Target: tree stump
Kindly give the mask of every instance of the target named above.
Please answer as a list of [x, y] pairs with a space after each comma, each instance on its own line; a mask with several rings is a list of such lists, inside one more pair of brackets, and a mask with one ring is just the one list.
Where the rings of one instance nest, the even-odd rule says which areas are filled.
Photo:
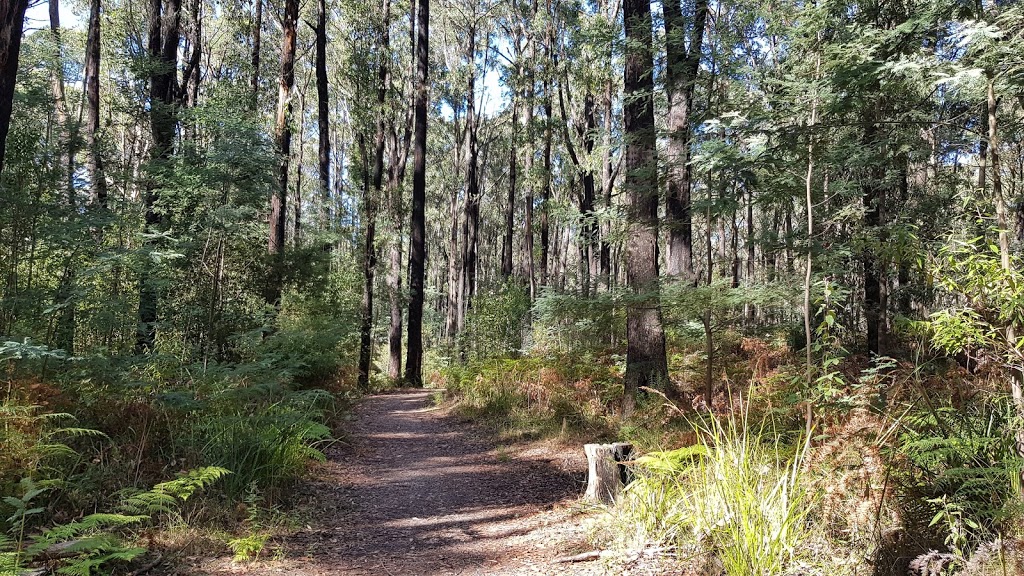
[[587, 444], [583, 447], [588, 460], [589, 472], [587, 491], [585, 495], [585, 499], [605, 504], [613, 504], [619, 496], [624, 485], [628, 484], [632, 478], [631, 470], [623, 463], [632, 460], [633, 446], [628, 443], [614, 443], [612, 444]]

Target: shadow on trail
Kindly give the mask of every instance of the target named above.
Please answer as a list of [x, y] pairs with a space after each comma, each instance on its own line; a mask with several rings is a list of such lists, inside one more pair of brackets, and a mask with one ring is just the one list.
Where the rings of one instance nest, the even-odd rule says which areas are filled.
[[320, 525], [294, 535], [287, 544], [289, 556], [305, 556], [328, 574], [485, 574], [499, 562], [517, 555], [514, 539], [528, 534], [541, 525], [535, 515], [557, 503], [580, 496], [585, 478], [579, 474], [567, 473], [548, 461], [499, 456], [476, 430], [432, 408], [430, 390], [369, 397], [356, 410], [357, 419], [349, 429], [352, 445], [333, 449], [327, 475], [314, 489], [313, 512], [318, 516]]

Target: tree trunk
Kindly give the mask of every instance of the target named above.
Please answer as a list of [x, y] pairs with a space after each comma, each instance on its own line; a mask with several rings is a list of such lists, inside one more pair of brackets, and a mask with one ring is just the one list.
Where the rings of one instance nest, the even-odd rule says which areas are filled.
[[282, 43], [281, 64], [277, 110], [275, 126], [275, 144], [279, 157], [278, 184], [271, 198], [270, 227], [268, 243], [268, 252], [272, 255], [274, 269], [268, 293], [267, 304], [275, 309], [279, 307], [283, 288], [283, 254], [285, 243], [287, 212], [287, 199], [292, 132], [289, 120], [292, 108], [291, 97], [295, 77], [296, 31], [299, 8], [299, 0], [285, 0]]
[[476, 45], [476, 34], [475, 25], [471, 25], [468, 34], [468, 43], [467, 56], [470, 66], [466, 95], [468, 150], [467, 173], [467, 194], [464, 209], [462, 259], [462, 286], [458, 330], [462, 331], [469, 308], [476, 290], [477, 246], [479, 234], [479, 213], [480, 191], [478, 120], [475, 104], [476, 67], [475, 63]]
[[669, 230], [667, 264], [667, 274], [676, 277], [682, 277], [689, 281], [693, 280], [691, 191], [692, 183], [692, 168], [690, 162], [690, 144], [693, 136], [691, 126], [694, 88], [699, 68], [704, 30], [708, 12], [708, 0], [696, 0], [694, 8], [694, 22], [690, 34], [690, 44], [688, 50], [685, 44], [685, 23], [678, 0], [665, 0], [663, 4], [666, 39], [666, 91], [668, 99], [668, 128], [669, 136], [666, 146], [668, 174], [668, 189], [666, 197], [666, 221]]
[[25, 15], [29, 2], [28, 0], [14, 0], [10, 2], [0, 3], [0, 174], [3, 170], [7, 136], [9, 131], [20, 51]]
[[623, 9], [627, 46], [624, 70], [624, 103], [625, 173], [624, 190], [628, 199], [627, 282], [637, 298], [627, 306], [627, 359], [623, 409], [631, 411], [640, 387], [662, 388], [667, 382], [667, 362], [658, 291], [658, 197], [653, 100], [653, 64], [650, 3], [646, 0], [624, 0]]
[[380, 198], [383, 182], [386, 122], [384, 108], [390, 83], [390, 67], [388, 63], [390, 48], [390, 0], [383, 0], [383, 20], [381, 30], [381, 55], [378, 72], [377, 103], [376, 109], [377, 122], [370, 187], [364, 187], [365, 193], [364, 199], [365, 237], [363, 260], [364, 285], [363, 290], [360, 338], [360, 354], [358, 364], [358, 385], [360, 389], [368, 389], [372, 359], [373, 293], [376, 264], [375, 234], [376, 230], [377, 198]]
[[258, 105], [258, 100], [260, 80], [261, 44], [263, 21], [263, 0], [254, 0], [255, 10], [253, 28], [253, 40], [251, 56], [251, 66], [252, 70], [251, 83], [251, 88], [252, 108], [255, 109]]
[[[881, 343], [885, 325], [883, 312], [881, 264], [874, 250], [866, 246], [861, 253], [864, 283], [864, 296], [863, 311], [866, 323], [867, 350], [871, 354], [881, 354]], [[884, 167], [878, 163], [869, 169], [870, 173], [862, 186], [862, 196], [864, 211], [864, 224], [868, 233], [878, 232], [881, 221], [881, 212], [884, 199]], [[864, 143], [866, 148], [876, 150], [880, 149], [880, 145], [877, 141], [877, 127], [872, 116], [866, 120]]]
[[320, 195], [322, 202], [326, 206], [330, 196], [330, 156], [331, 152], [330, 135], [329, 100], [326, 55], [327, 36], [326, 31], [326, 0], [318, 0], [318, 8], [315, 45], [316, 43], [315, 66], [316, 82], [318, 101], [318, 127], [319, 131], [318, 148], [318, 160]]
[[[524, 257], [523, 261], [527, 277], [531, 302], [536, 298], [537, 292], [534, 253], [534, 236], [533, 227], [535, 188], [534, 162], [535, 144], [534, 109], [535, 101], [535, 75], [533, 69], [536, 51], [535, 40], [532, 33], [527, 33], [527, 54], [526, 61], [529, 68], [525, 71], [526, 86], [525, 97], [524, 124], [527, 138], [526, 153], [524, 159], [524, 171], [527, 181], [526, 194], [524, 200], [524, 241], [523, 245]], [[536, 13], [536, 4], [532, 13]]]
[[[546, 75], [543, 82], [544, 98], [543, 104], [544, 116], [543, 180], [540, 219], [540, 238], [541, 246], [540, 263], [541, 273], [540, 286], [547, 286], [550, 282], [550, 224], [551, 198], [552, 188], [551, 184], [552, 158], [552, 101], [550, 93], [550, 80]], [[546, 65], [550, 65], [550, 49], [545, 49]]]
[[596, 293], [598, 262], [597, 264], [599, 232], [597, 218], [595, 211], [596, 187], [594, 172], [590, 165], [589, 160], [594, 151], [596, 126], [595, 113], [595, 101], [593, 93], [588, 91], [584, 100], [584, 119], [585, 123], [584, 142], [584, 149], [587, 160], [587, 166], [582, 173], [582, 185], [583, 193], [581, 198], [580, 209], [583, 220], [582, 226], [583, 246], [581, 267], [583, 271], [583, 290], [584, 296], [589, 297], [592, 291]]
[[86, 117], [85, 136], [88, 153], [87, 169], [92, 190], [92, 201], [99, 209], [106, 209], [108, 193], [99, 142], [100, 118], [100, 97], [99, 83], [101, 55], [101, 0], [90, 0], [90, 7], [84, 79], [84, 86], [87, 112]]
[[405, 381], [408, 386], [422, 387], [422, 358], [423, 354], [422, 333], [422, 320], [424, 303], [425, 247], [425, 220], [426, 168], [429, 42], [429, 0], [417, 0], [417, 40], [416, 44], [417, 80], [414, 110], [415, 122], [414, 137], [413, 184], [411, 214], [411, 234], [409, 280], [410, 293]]
[[517, 90], [512, 90], [512, 112], [509, 161], [509, 176], [507, 202], [505, 210], [504, 234], [502, 248], [502, 278], [506, 280], [511, 277], [513, 270], [513, 256], [514, 219], [517, 179], [519, 111], [517, 94]]
[[[604, 104], [603, 152], [602, 159], [602, 192], [603, 206], [606, 212], [610, 211], [612, 207], [612, 193], [614, 185], [614, 175], [611, 158], [611, 143], [613, 123], [612, 118], [613, 103], [612, 98], [612, 80], [608, 78], [605, 85]], [[611, 265], [611, 244], [609, 240], [611, 229], [611, 221], [604, 224], [600, 242], [600, 275], [606, 290], [611, 290], [614, 284]]]
[[[150, 94], [152, 145], [150, 152], [150, 171], [162, 171], [168, 169], [172, 155], [177, 122], [175, 106], [175, 94], [180, 23], [180, 0], [166, 0], [162, 5], [161, 0], [151, 0], [149, 18], [149, 54], [159, 64], [153, 67], [150, 77]], [[137, 353], [152, 351], [155, 345], [156, 327], [158, 316], [158, 290], [152, 277], [152, 261], [147, 257], [140, 275], [138, 322], [135, 349]], [[147, 180], [144, 198], [146, 245], [151, 251], [157, 246], [148, 237], [163, 226], [163, 218], [157, 207], [160, 194], [158, 177], [150, 176]]]
[[[389, 258], [389, 269], [387, 278], [390, 314], [389, 331], [389, 354], [388, 377], [391, 382], [397, 382], [401, 376], [402, 328], [403, 320], [402, 316], [401, 289], [402, 239], [400, 235], [391, 242]], [[400, 210], [393, 213], [400, 215]], [[401, 223], [400, 219], [397, 224]]]

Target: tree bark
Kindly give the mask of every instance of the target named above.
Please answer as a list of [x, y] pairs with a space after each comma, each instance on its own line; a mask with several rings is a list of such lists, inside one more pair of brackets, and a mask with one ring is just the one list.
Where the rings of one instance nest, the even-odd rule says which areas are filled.
[[[884, 308], [882, 298], [882, 278], [881, 264], [874, 250], [869, 246], [863, 249], [861, 255], [864, 283], [864, 296], [863, 311], [866, 323], [866, 331], [867, 351], [871, 354], [880, 354], [884, 328]], [[869, 169], [870, 173], [862, 185], [862, 196], [864, 211], [864, 222], [866, 230], [869, 234], [878, 231], [882, 220], [881, 213], [885, 195], [883, 182], [885, 169], [880, 158], [879, 163]], [[873, 115], [868, 116], [864, 136], [864, 145], [869, 149], [878, 150], [881, 145], [877, 142], [878, 132]]]
[[[583, 277], [584, 296], [590, 297], [592, 287], [596, 293], [596, 283], [599, 233], [597, 218], [595, 211], [596, 187], [594, 172], [588, 160], [587, 165], [582, 174], [582, 186], [583, 192], [580, 205], [581, 214], [583, 219], [582, 228], [583, 242], [584, 246], [582, 268], [584, 272]], [[584, 100], [584, 119], [585, 123], [584, 142], [584, 149], [587, 159], [594, 153], [595, 143], [596, 122], [594, 113], [595, 103], [594, 95], [588, 91]]]
[[0, 4], [0, 174], [3, 171], [7, 138], [13, 109], [13, 102], [25, 16], [29, 0], [14, 0]]
[[364, 199], [365, 237], [363, 260], [363, 269], [364, 279], [360, 336], [360, 354], [358, 364], [358, 386], [364, 390], [368, 389], [372, 358], [373, 292], [376, 264], [376, 228], [377, 200], [381, 194], [383, 182], [386, 129], [386, 122], [384, 108], [390, 83], [390, 68], [388, 64], [390, 56], [390, 0], [383, 0], [383, 19], [381, 30], [380, 61], [378, 71], [378, 82], [376, 103], [377, 123], [374, 145], [373, 167], [369, 187], [364, 187], [365, 193]]
[[425, 244], [425, 223], [426, 165], [428, 86], [429, 44], [429, 0], [417, 0], [417, 37], [415, 58], [417, 63], [417, 81], [414, 110], [415, 122], [414, 136], [413, 183], [411, 215], [411, 235], [409, 277], [410, 297], [408, 317], [407, 357], [405, 371], [406, 384], [413, 387], [423, 387], [422, 364], [423, 351], [422, 320], [424, 304], [424, 284], [426, 249]]
[[272, 257], [274, 269], [268, 293], [267, 304], [275, 309], [279, 307], [283, 288], [283, 254], [285, 243], [287, 212], [287, 199], [292, 132], [289, 120], [292, 108], [291, 95], [295, 78], [296, 30], [299, 8], [299, 0], [285, 0], [284, 15], [282, 22], [283, 28], [278, 100], [275, 127], [275, 144], [279, 157], [278, 184], [271, 197], [270, 228], [268, 242], [268, 252]]
[[631, 461], [633, 457], [633, 445], [626, 443], [614, 443], [612, 444], [585, 444], [584, 449], [588, 462], [588, 483], [585, 495], [587, 500], [608, 505], [613, 504], [618, 498], [624, 486], [630, 479], [630, 474], [626, 465], [621, 463]]
[[326, 55], [327, 36], [326, 31], [326, 0], [318, 0], [318, 8], [315, 45], [316, 43], [315, 66], [316, 82], [318, 101], [318, 128], [319, 132], [318, 147], [318, 160], [320, 195], [325, 207], [328, 203], [330, 192], [330, 155], [331, 151], [330, 136], [329, 101]]
[[[152, 145], [150, 152], [150, 170], [159, 172], [167, 169], [173, 153], [174, 139], [177, 125], [176, 98], [177, 55], [180, 36], [180, 0], [150, 0], [148, 52], [155, 62], [150, 77], [150, 98]], [[138, 322], [135, 347], [136, 353], [152, 351], [155, 346], [159, 294], [152, 277], [152, 261], [147, 257], [140, 275]], [[157, 247], [149, 237], [163, 227], [163, 218], [157, 206], [160, 194], [159, 178], [150, 176], [147, 180], [144, 198], [146, 245], [151, 249]]]
[[258, 105], [258, 100], [260, 80], [261, 50], [261, 45], [263, 21], [263, 0], [254, 0], [255, 10], [253, 28], [253, 40], [251, 56], [251, 66], [252, 70], [251, 83], [251, 90], [252, 108], [255, 109]]
[[[527, 54], [526, 61], [528, 67], [524, 74], [526, 83], [524, 102], [524, 125], [526, 132], [527, 143], [526, 147], [527, 151], [524, 158], [524, 171], [527, 181], [526, 192], [524, 200], [524, 241], [523, 245], [524, 255], [523, 262], [527, 278], [531, 303], [537, 296], [537, 288], [534, 253], [534, 233], [533, 229], [535, 188], [534, 164], [535, 144], [534, 110], [535, 102], [535, 74], [533, 68], [536, 52], [535, 39], [532, 32], [527, 32]], [[536, 1], [532, 12], [536, 14]]]
[[92, 201], [99, 209], [106, 209], [108, 192], [100, 148], [99, 136], [100, 124], [100, 84], [99, 80], [101, 57], [101, 0], [90, 0], [90, 6], [84, 79], [84, 86], [87, 111], [85, 129], [85, 136], [88, 153], [87, 169], [92, 190]]
[[513, 272], [513, 256], [514, 218], [516, 195], [518, 159], [518, 140], [519, 118], [518, 90], [512, 90], [512, 112], [509, 161], [509, 175], [507, 201], [505, 209], [504, 234], [502, 248], [502, 267], [501, 272], [503, 280], [510, 278]]
[[631, 411], [640, 387], [663, 388], [667, 382], [667, 362], [658, 291], [658, 199], [653, 98], [653, 64], [650, 3], [646, 0], [624, 0], [623, 8], [627, 48], [624, 69], [624, 100], [625, 174], [624, 189], [628, 199], [627, 281], [636, 298], [627, 306], [627, 358], [623, 407], [626, 412]]
[[462, 285], [460, 292], [457, 332], [461, 332], [476, 289], [477, 261], [477, 248], [479, 233], [480, 178], [479, 167], [478, 120], [475, 102], [476, 68], [475, 60], [476, 50], [476, 27], [473, 23], [468, 30], [467, 56], [470, 67], [467, 84], [466, 101], [466, 113], [468, 148], [466, 179], [467, 179], [467, 193], [464, 207], [462, 252], [460, 281]]
[[692, 184], [692, 168], [690, 162], [690, 145], [693, 135], [691, 125], [694, 89], [699, 67], [705, 25], [708, 14], [708, 0], [696, 0], [694, 8], [694, 22], [690, 34], [689, 49], [685, 43], [685, 22], [678, 0], [665, 0], [663, 4], [666, 38], [666, 91], [668, 99], [668, 127], [669, 137], [666, 144], [668, 189], [666, 197], [666, 223], [669, 231], [667, 262], [667, 272], [668, 276], [683, 277], [688, 281], [693, 280], [691, 190]]

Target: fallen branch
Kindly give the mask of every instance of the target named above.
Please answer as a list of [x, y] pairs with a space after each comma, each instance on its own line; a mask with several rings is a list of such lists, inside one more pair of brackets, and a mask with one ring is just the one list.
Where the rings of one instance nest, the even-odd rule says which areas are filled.
[[163, 555], [158, 552], [155, 559], [147, 564], [132, 572], [131, 572], [130, 576], [141, 576], [149, 572], [162, 563], [164, 558]]
[[570, 556], [558, 558], [552, 561], [552, 563], [570, 563], [583, 562], [595, 560], [600, 558], [604, 555], [608, 554], [608, 551], [590, 551]]

